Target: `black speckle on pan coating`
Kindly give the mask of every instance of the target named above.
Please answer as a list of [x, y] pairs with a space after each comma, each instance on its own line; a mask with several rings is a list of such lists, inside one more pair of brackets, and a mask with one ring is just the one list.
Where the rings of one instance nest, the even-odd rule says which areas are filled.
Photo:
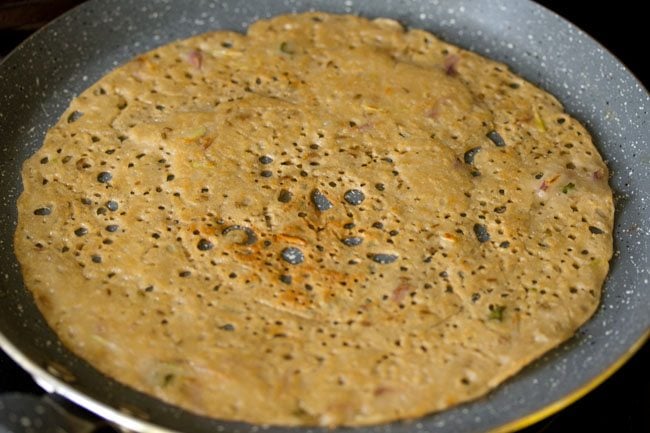
[[109, 172], [100, 172], [97, 176], [97, 181], [101, 183], [107, 183], [111, 181], [112, 179], [112, 174]]
[[83, 113], [78, 111], [74, 111], [68, 116], [67, 121], [69, 123], [73, 123], [75, 122], [83, 116]]
[[465, 152], [463, 158], [465, 163], [469, 165], [473, 164], [474, 163], [474, 159], [476, 155], [481, 149], [480, 147], [475, 147]]
[[311, 192], [311, 198], [312, 202], [318, 211], [323, 212], [328, 210], [332, 208], [333, 206], [329, 199], [320, 191], [316, 189]]
[[342, 243], [347, 246], [351, 246], [349, 247], [361, 245], [363, 242], [363, 238], [359, 237], [347, 237], [342, 239]]
[[118, 210], [119, 206], [117, 202], [113, 200], [111, 200], [106, 203], [106, 206], [110, 211], [114, 211], [113, 212]]
[[490, 240], [490, 235], [485, 225], [479, 224], [477, 223], [473, 225], [473, 230], [478, 241], [482, 243], [486, 242]]
[[295, 265], [299, 264], [303, 262], [305, 258], [303, 252], [299, 248], [293, 247], [287, 247], [282, 250], [281, 255], [283, 260], [291, 264]]
[[363, 202], [365, 198], [365, 194], [360, 190], [356, 189], [352, 189], [347, 191], [344, 193], [344, 200], [348, 203], [352, 205], [359, 205]]
[[259, 157], [259, 162], [264, 165], [267, 165], [272, 163], [273, 162], [273, 158], [267, 155], [266, 155]]
[[497, 131], [493, 130], [489, 132], [486, 135], [488, 139], [489, 139], [498, 147], [502, 147], [506, 146], [505, 140], [502, 137]]
[[202, 238], [197, 244], [197, 248], [202, 251], [206, 251], [210, 250], [214, 247], [213, 243], [206, 239]]
[[374, 253], [369, 255], [370, 258], [375, 262], [381, 264], [390, 264], [394, 262], [398, 259], [398, 256], [394, 254], [386, 253]]

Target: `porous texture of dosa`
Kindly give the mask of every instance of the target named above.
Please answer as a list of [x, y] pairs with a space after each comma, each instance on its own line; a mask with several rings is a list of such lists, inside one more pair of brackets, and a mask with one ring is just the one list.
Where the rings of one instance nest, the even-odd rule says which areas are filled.
[[284, 425], [362, 425], [421, 416], [480, 396], [571, 335], [596, 309], [612, 250], [613, 207], [607, 169], [585, 129], [553, 97], [510, 72], [507, 67], [441, 41], [423, 30], [406, 30], [392, 20], [310, 13], [255, 22], [245, 35], [224, 31], [201, 35], [148, 52], [110, 73], [79, 95], [46, 137], [42, 148], [25, 163], [15, 246], [26, 282], [48, 322], [71, 350], [114, 379], [193, 412], [218, 418]]

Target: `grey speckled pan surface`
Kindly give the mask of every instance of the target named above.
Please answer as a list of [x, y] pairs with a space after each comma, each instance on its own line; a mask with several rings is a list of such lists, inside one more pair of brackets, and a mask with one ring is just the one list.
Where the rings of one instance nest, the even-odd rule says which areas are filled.
[[[309, 0], [199, 1], [161, 0], [142, 1], [96, 0], [85, 4], [50, 25], [23, 44], [0, 65], [0, 345], [43, 385], [135, 431], [162, 431], [171, 430], [253, 432], [263, 428], [237, 423], [225, 423], [198, 417], [131, 390], [109, 380], [62, 347], [37, 310], [29, 294], [24, 290], [11, 243], [16, 220], [15, 201], [21, 190], [19, 171], [23, 160], [40, 146], [45, 133], [65, 109], [70, 99], [114, 67], [137, 54], [170, 41], [213, 29], [244, 30], [253, 20], [282, 13], [312, 9], [396, 18], [409, 26], [425, 28], [451, 42], [509, 64], [514, 71], [558, 96], [569, 112], [586, 124], [614, 174], [611, 183], [617, 193], [616, 252], [605, 288], [603, 303], [596, 315], [570, 340], [482, 399], [415, 421], [344, 431], [369, 432], [482, 432], [498, 428], [524, 426], [518, 422], [598, 381], [647, 336], [650, 325], [650, 233], [649, 229], [650, 179], [650, 95], [620, 63], [586, 35], [556, 15], [526, 0], [409, 1], [405, 0]], [[268, 428], [267, 432], [325, 432], [330, 430]], [[142, 421], [125, 413], [129, 412], [149, 421]]]

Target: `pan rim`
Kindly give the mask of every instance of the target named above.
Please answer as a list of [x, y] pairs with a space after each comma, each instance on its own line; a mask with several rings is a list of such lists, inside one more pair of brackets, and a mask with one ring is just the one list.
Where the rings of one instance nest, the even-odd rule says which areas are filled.
[[104, 419], [113, 422], [126, 429], [142, 433], [176, 433], [176, 431], [159, 426], [119, 410], [88, 395], [74, 387], [74, 382], [70, 383], [65, 382], [36, 363], [18, 349], [4, 334], [0, 332], [0, 348], [15, 362], [29, 374], [37, 384], [41, 388], [49, 394], [54, 394], [64, 397]]
[[[58, 378], [27, 357], [0, 332], [0, 348], [13, 360], [32, 376], [35, 382], [47, 392], [59, 395], [68, 399], [84, 408], [105, 419], [116, 423], [121, 427], [141, 433], [177, 433], [177, 431], [156, 425], [126, 413], [93, 398], [76, 389], [71, 385]], [[580, 399], [600, 385], [615, 373], [647, 343], [650, 338], [650, 328], [626, 351], [601, 373], [573, 391], [549, 404], [514, 420], [508, 421], [501, 425], [486, 431], [486, 433], [502, 433], [518, 431], [544, 419], [560, 411]]]

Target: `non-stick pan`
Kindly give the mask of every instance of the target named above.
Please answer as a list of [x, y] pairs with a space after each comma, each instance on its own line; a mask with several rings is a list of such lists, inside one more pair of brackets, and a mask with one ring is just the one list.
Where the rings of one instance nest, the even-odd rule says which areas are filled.
[[[613, 173], [611, 183], [617, 198], [615, 236], [616, 252], [599, 311], [574, 337], [483, 398], [419, 420], [353, 430], [360, 433], [472, 432], [513, 430], [542, 418], [579, 397], [612, 373], [647, 339], [650, 322], [650, 232], [648, 228], [650, 197], [650, 97], [637, 80], [611, 55], [581, 31], [549, 11], [527, 0], [248, 0], [194, 1], [172, 0], [95, 0], [84, 4], [35, 34], [0, 65], [0, 192], [0, 346], [48, 390], [61, 395], [129, 429], [138, 431], [255, 432], [261, 427], [239, 423], [223, 422], [197, 416], [132, 390], [104, 376], [64, 348], [40, 315], [29, 293], [24, 289], [12, 242], [16, 219], [15, 201], [21, 190], [20, 169], [23, 161], [40, 146], [45, 133], [65, 109], [70, 99], [111, 69], [139, 53], [170, 41], [213, 29], [243, 30], [256, 19], [294, 11], [314, 10], [396, 18], [406, 25], [427, 29], [456, 44], [509, 64], [513, 70], [558, 96], [569, 112], [587, 125]], [[330, 430], [271, 427], [265, 432], [324, 432]]]

